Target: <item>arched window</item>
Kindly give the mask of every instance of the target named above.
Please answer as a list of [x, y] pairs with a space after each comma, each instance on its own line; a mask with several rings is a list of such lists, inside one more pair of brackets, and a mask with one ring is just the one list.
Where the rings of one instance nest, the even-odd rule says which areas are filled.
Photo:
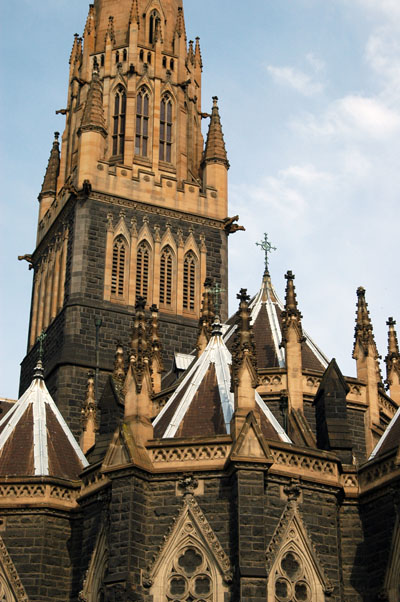
[[111, 285], [111, 294], [115, 297], [121, 298], [124, 297], [124, 288], [126, 268], [127, 250], [125, 239], [121, 236], [118, 236], [115, 240], [113, 246], [112, 264]]
[[149, 22], [149, 43], [151, 44], [154, 42], [155, 38], [155, 33], [158, 25], [161, 21], [159, 13], [155, 10], [153, 10], [150, 15]]
[[143, 49], [141, 49], [139, 55], [140, 61], [143, 61], [144, 59], [144, 53]]
[[126, 110], [126, 93], [122, 86], [120, 86], [115, 95], [114, 104], [113, 127], [113, 134], [112, 138], [113, 142], [113, 156], [121, 155], [123, 158], [124, 150], [125, 132]]
[[152, 56], [150, 52], [148, 52], [147, 57], [147, 61], [150, 66], [152, 61]]
[[183, 600], [189, 600], [192, 602], [210, 602], [216, 599], [215, 594], [216, 585], [213, 581], [210, 567], [203, 553], [198, 549], [189, 545], [175, 555], [170, 572], [167, 576], [166, 589], [168, 601]]
[[189, 251], [184, 258], [183, 281], [183, 309], [190, 311], [195, 311], [196, 287], [196, 265], [197, 263], [196, 258], [193, 252]]
[[115, 61], [117, 65], [119, 62], [120, 54], [119, 56], [119, 51], [117, 51], [115, 55]]
[[324, 598], [321, 584], [312, 576], [309, 565], [302, 556], [301, 553], [290, 546], [290, 548], [283, 552], [279, 559], [273, 572], [273, 582], [271, 583], [275, 602], [286, 602], [292, 600], [302, 602], [316, 602]]
[[171, 307], [172, 305], [173, 273], [173, 265], [174, 255], [171, 247], [167, 246], [161, 251], [160, 266], [160, 305], [167, 307]]
[[167, 59], [164, 55], [162, 62], [163, 69], [164, 68], [166, 68], [167, 64]]
[[103, 53], [100, 58], [100, 61], [101, 67], [104, 67], [104, 62], [105, 58]]
[[135, 154], [144, 157], [148, 156], [149, 123], [149, 94], [147, 88], [142, 87], [137, 94], [136, 119]]
[[124, 49], [123, 52], [123, 61], [126, 61], [127, 59], [127, 49]]
[[147, 242], [143, 241], [138, 247], [137, 252], [136, 280], [136, 297], [141, 296], [147, 299], [149, 286], [150, 255], [150, 248]]
[[174, 69], [174, 59], [171, 59], [170, 62], [170, 70], [173, 71]]
[[172, 160], [172, 101], [170, 95], [166, 94], [161, 100], [160, 113], [160, 131], [159, 154], [160, 161], [171, 162]]

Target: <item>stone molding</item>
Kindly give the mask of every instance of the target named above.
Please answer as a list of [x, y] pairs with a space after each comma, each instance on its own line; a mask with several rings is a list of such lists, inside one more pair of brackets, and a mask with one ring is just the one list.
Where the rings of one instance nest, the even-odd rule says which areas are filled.
[[15, 598], [16, 602], [29, 602], [29, 600], [22, 583], [19, 577], [16, 569], [2, 538], [0, 536], [0, 574], [5, 580], [9, 586]]
[[8, 508], [15, 505], [20, 506], [25, 504], [42, 506], [47, 504], [51, 506], [61, 507], [68, 509], [72, 509], [77, 507], [77, 498], [79, 493], [79, 489], [50, 483], [25, 483], [18, 482], [14, 483], [4, 483], [0, 484], [0, 508]]

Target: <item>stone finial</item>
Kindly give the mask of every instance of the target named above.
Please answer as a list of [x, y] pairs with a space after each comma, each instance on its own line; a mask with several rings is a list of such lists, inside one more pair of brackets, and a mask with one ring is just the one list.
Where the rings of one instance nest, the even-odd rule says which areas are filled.
[[124, 351], [122, 346], [119, 342], [116, 347], [114, 366], [113, 375], [113, 380], [120, 384], [124, 382], [125, 376]]
[[183, 36], [186, 37], [185, 25], [183, 9], [182, 7], [178, 7], [178, 12], [176, 25], [175, 30], [176, 35], [179, 37]]
[[130, 365], [134, 374], [135, 378], [137, 392], [140, 393], [142, 386], [145, 371], [149, 366], [151, 355], [151, 347], [148, 340], [145, 307], [146, 300], [139, 295], [136, 300], [134, 323], [132, 333], [130, 357]]
[[74, 40], [70, 56], [69, 63], [71, 65], [80, 60], [80, 59], [82, 55], [82, 38], [78, 35], [80, 34], [75, 33], [74, 36]]
[[86, 39], [87, 36], [93, 33], [95, 29], [94, 12], [94, 4], [90, 4], [89, 6], [89, 10], [85, 26], [83, 37]]
[[241, 289], [237, 297], [239, 300], [239, 308], [236, 317], [236, 322], [237, 326], [236, 335], [232, 351], [232, 389], [240, 385], [240, 378], [242, 369], [245, 363], [251, 375], [251, 387], [256, 388], [258, 384], [256, 351], [251, 323], [251, 313], [249, 305], [250, 298], [247, 294], [247, 289]]
[[108, 26], [107, 29], [105, 37], [105, 41], [106, 47], [108, 42], [111, 42], [113, 45], [115, 42], [114, 21], [114, 17], [113, 16], [109, 16]]
[[212, 162], [223, 163], [229, 170], [229, 165], [222, 129], [218, 105], [218, 99], [215, 95], [213, 98], [213, 105], [209, 127], [203, 159], [203, 165]]
[[195, 51], [194, 58], [196, 68], [197, 66], [201, 69], [203, 68], [203, 64], [202, 59], [200, 45], [200, 38], [196, 37], [195, 47]]
[[298, 340], [301, 343], [304, 339], [301, 322], [302, 318], [302, 315], [298, 308], [297, 298], [294, 283], [295, 275], [289, 270], [285, 276], [287, 282], [285, 300], [285, 307], [282, 313], [282, 342], [286, 343], [288, 331], [290, 327], [294, 327], [296, 329]]
[[376, 354], [376, 358], [378, 358], [377, 350], [373, 332], [373, 328], [365, 296], [365, 290], [362, 286], [357, 289], [357, 306], [356, 315], [355, 338], [353, 353], [353, 358], [357, 359], [360, 345], [363, 350], [364, 354], [368, 355], [370, 347], [373, 347]]
[[153, 304], [150, 308], [151, 315], [150, 320], [149, 336], [151, 348], [151, 369], [153, 377], [153, 382], [154, 392], [157, 393], [161, 391], [161, 377], [164, 367], [162, 356], [162, 347], [159, 335], [159, 331], [158, 310], [157, 306]]
[[96, 433], [99, 427], [98, 420], [97, 405], [95, 397], [95, 378], [93, 372], [89, 372], [88, 376], [86, 398], [81, 410], [82, 433], [80, 443], [81, 448], [84, 454], [95, 445]]
[[140, 27], [140, 20], [139, 15], [138, 0], [132, 0], [132, 2], [129, 19], [129, 25], [136, 24], [139, 30]]
[[202, 354], [206, 347], [212, 335], [212, 326], [214, 322], [215, 315], [212, 289], [213, 287], [213, 282], [211, 278], [206, 278], [204, 285], [203, 299], [202, 304], [199, 322], [197, 345], [198, 357]]
[[190, 40], [189, 43], [187, 56], [187, 60], [189, 63], [194, 65], [194, 55], [193, 40]]
[[44, 179], [39, 197], [39, 201], [45, 196], [55, 197], [57, 189], [57, 181], [59, 173], [60, 165], [59, 132], [54, 132], [54, 139]]
[[386, 323], [389, 328], [388, 333], [388, 352], [385, 358], [387, 382], [390, 390], [390, 394], [393, 400], [400, 404], [400, 354], [397, 334], [395, 328], [396, 323], [391, 316]]
[[81, 125], [78, 131], [78, 135], [86, 131], [97, 131], [105, 137], [107, 136], [106, 124], [104, 116], [103, 101], [103, 85], [99, 75], [98, 69], [94, 66], [92, 77], [84, 110]]

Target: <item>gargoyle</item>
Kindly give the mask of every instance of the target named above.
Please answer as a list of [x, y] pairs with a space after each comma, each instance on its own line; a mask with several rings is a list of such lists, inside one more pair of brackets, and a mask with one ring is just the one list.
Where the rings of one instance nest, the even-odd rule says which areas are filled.
[[228, 217], [224, 219], [224, 228], [227, 235], [232, 234], [240, 230], [245, 231], [244, 227], [238, 224], [233, 223], [239, 220], [239, 216], [237, 215], [233, 217]]
[[24, 255], [18, 256], [18, 260], [21, 261], [27, 261], [29, 265], [29, 270], [33, 269], [32, 255], [30, 254], [26, 254]]

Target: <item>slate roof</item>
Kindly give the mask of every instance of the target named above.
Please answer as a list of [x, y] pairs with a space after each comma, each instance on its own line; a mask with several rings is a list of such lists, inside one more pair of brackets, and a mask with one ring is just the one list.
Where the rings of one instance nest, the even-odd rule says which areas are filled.
[[[232, 361], [231, 354], [217, 328], [202, 355], [193, 363], [167, 403], [153, 422], [155, 438], [166, 438], [226, 435], [230, 433], [230, 424], [234, 409], [234, 397], [231, 391], [231, 373], [230, 368]], [[261, 430], [267, 438], [291, 443], [289, 438], [257, 392], [255, 392], [255, 399], [260, 411]]]
[[[257, 358], [257, 366], [260, 370], [268, 368], [285, 368], [285, 354], [284, 349], [280, 347], [282, 339], [282, 313], [284, 309], [284, 305], [279, 299], [268, 275], [263, 278], [261, 288], [250, 304], [252, 322]], [[302, 347], [302, 355], [303, 369], [324, 372], [328, 365], [329, 361], [307, 333], [303, 330], [305, 341]], [[232, 319], [231, 326], [224, 336], [228, 349], [232, 349], [236, 327]]]
[[374, 449], [369, 458], [371, 460], [376, 457], [384, 454], [387, 452], [400, 446], [400, 407], [397, 411], [391, 421], [387, 427], [383, 435]]
[[78, 478], [84, 467], [88, 466], [88, 462], [48, 391], [41, 375], [40, 365], [31, 384], [31, 385], [0, 421], [0, 475], [17, 476], [50, 476], [74, 480]]

